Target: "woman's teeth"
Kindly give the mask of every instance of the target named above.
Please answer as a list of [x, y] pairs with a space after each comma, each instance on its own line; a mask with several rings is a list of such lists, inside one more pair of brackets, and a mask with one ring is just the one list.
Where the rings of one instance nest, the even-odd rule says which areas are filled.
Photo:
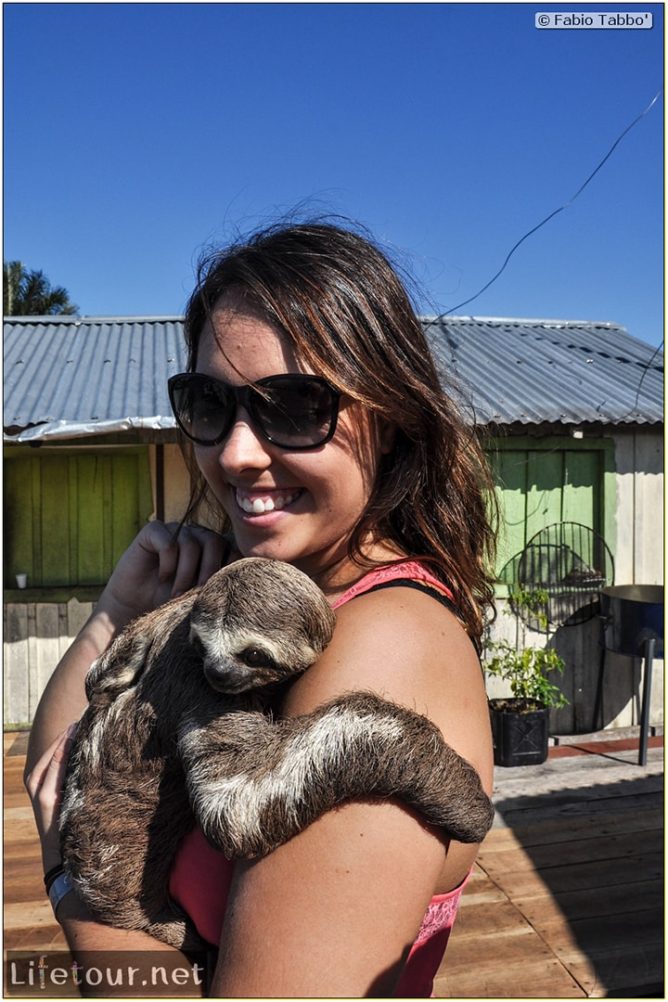
[[297, 491], [289, 493], [269, 495], [262, 497], [250, 497], [237, 491], [236, 496], [237, 503], [241, 507], [243, 511], [249, 514], [261, 514], [275, 510], [281, 510], [296, 499], [301, 492]]

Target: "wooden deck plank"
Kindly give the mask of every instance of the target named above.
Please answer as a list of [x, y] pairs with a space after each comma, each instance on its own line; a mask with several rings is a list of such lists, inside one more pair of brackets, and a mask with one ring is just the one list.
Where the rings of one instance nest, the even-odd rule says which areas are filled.
[[17, 732], [6, 732], [4, 735], [4, 742], [6, 750], [5, 754], [9, 757], [17, 755], [24, 757], [27, 751], [29, 736], [29, 730]]
[[659, 945], [663, 940], [662, 906], [650, 909], [644, 909], [631, 914], [624, 912], [601, 916], [589, 916], [570, 920], [568, 925], [553, 918], [546, 920], [538, 920], [533, 927], [552, 945], [558, 955], [562, 950], [566, 956], [576, 948], [586, 950], [588, 956], [606, 955], [617, 948], [620, 943], [629, 948], [633, 946], [637, 949]]
[[19, 929], [7, 928], [4, 933], [3, 942], [5, 951], [13, 951], [18, 950], [36, 952], [47, 950], [59, 951], [68, 949], [61, 927], [45, 924], [36, 926], [27, 926]]
[[14, 930], [25, 930], [32, 927], [40, 928], [44, 927], [55, 928], [54, 918], [49, 900], [45, 896], [44, 900], [38, 901], [34, 900], [17, 902], [5, 902], [4, 911], [4, 918], [7, 928]]
[[509, 874], [495, 868], [493, 880], [502, 890], [514, 900], [524, 897], [534, 897], [588, 888], [614, 887], [635, 882], [640, 877], [645, 880], [661, 880], [663, 873], [663, 853], [628, 855], [621, 866], [618, 860], [590, 860], [573, 865], [567, 863], [559, 867], [552, 867], [549, 871], [549, 885], [540, 873], [528, 866], [524, 869]]
[[[611, 993], [641, 996], [644, 985], [655, 991], [662, 979], [663, 963], [660, 953], [663, 855], [662, 768], [656, 757], [649, 771], [637, 771], [616, 761], [597, 762], [593, 770], [581, 760], [565, 759], [566, 768], [551, 766], [529, 784], [520, 780], [529, 774], [515, 770], [507, 783], [500, 779], [497, 801], [498, 817], [478, 857], [479, 866], [532, 930], [519, 936], [512, 922], [496, 924], [478, 908], [468, 910], [465, 891], [460, 912], [436, 986], [436, 995], [447, 997], [598, 997]], [[628, 926], [636, 923], [638, 945], [628, 942]], [[509, 915], [508, 907], [491, 900], [489, 907]], [[618, 959], [623, 952], [625, 965]]]
[[489, 966], [472, 961], [466, 969], [454, 975], [449, 973], [436, 978], [434, 982], [434, 996], [440, 998], [585, 998], [588, 994], [555, 958], [537, 959], [530, 949], [525, 956], [512, 963]]
[[485, 842], [486, 850], [502, 851], [506, 848], [526, 848], [534, 846], [567, 842], [577, 839], [597, 838], [608, 835], [625, 832], [662, 830], [661, 819], [654, 805], [652, 809], [624, 811], [593, 816], [589, 814], [566, 818], [561, 817], [505, 828], [492, 829]]
[[646, 880], [612, 887], [588, 888], [562, 893], [549, 892], [537, 897], [513, 897], [513, 902], [532, 925], [537, 929], [541, 922], [555, 921], [563, 923], [564, 916], [568, 916], [569, 922], [585, 917], [611, 915], [625, 913], [632, 922], [632, 913], [660, 907], [663, 900], [663, 888], [658, 881]]
[[530, 923], [526, 920], [520, 910], [505, 897], [502, 901], [495, 903], [495, 907], [490, 908], [488, 902], [467, 905], [460, 910], [456, 921], [457, 939], [462, 940], [470, 936], [477, 938], [493, 935], [509, 937], [526, 936], [534, 936], [534, 930]]
[[541, 819], [563, 815], [595, 813], [600, 810], [609, 811], [613, 804], [615, 811], [622, 810], [638, 795], [663, 793], [663, 749], [651, 749], [648, 754], [648, 761], [646, 767], [639, 767], [632, 753], [625, 753], [627, 761], [589, 755], [548, 762], [542, 766], [532, 767], [532, 786], [528, 785], [520, 767], [506, 770], [498, 770], [494, 798], [501, 826], [521, 824], [537, 816]]
[[590, 861], [594, 847], [597, 860], [620, 860], [620, 866], [626, 857], [661, 852], [663, 845], [663, 833], [657, 828], [645, 831], [620, 832], [611, 835], [602, 834], [597, 838], [576, 839], [566, 842], [555, 842], [524, 847], [499, 849], [492, 840], [488, 846], [484, 843], [477, 859], [482, 868], [494, 879], [499, 871], [506, 874], [528, 869], [540, 870]]
[[623, 814], [654, 809], [657, 797], [663, 793], [663, 783], [654, 782], [643, 791], [621, 797], [615, 794], [603, 799], [571, 801], [564, 799], [558, 803], [545, 803], [539, 806], [529, 804], [516, 806], [504, 805], [504, 811], [501, 817], [501, 824], [507, 828], [530, 827], [537, 816], [557, 821], [580, 817], [596, 819], [599, 814], [606, 815], [613, 811]]
[[19, 791], [8, 793], [6, 787], [3, 799], [3, 807], [4, 811], [20, 809], [25, 808], [27, 796], [26, 792], [23, 788]]
[[15, 806], [7, 809], [3, 812], [5, 823], [14, 823], [20, 821], [29, 821], [34, 825], [34, 818], [32, 809], [28, 801], [27, 795], [24, 794], [24, 801], [23, 805]]
[[484, 935], [478, 935], [472, 927], [467, 936], [459, 926], [459, 916], [441, 970], [435, 979], [434, 988], [436, 997], [547, 997], [552, 999], [562, 997], [585, 997], [585, 993], [577, 981], [544, 941], [529, 927], [519, 932], [504, 934], [500, 930]]
[[643, 986], [650, 985], [654, 988], [661, 980], [663, 969], [663, 946], [648, 945], [641, 948], [626, 946], [622, 943], [612, 944], [608, 952], [590, 959], [579, 951], [566, 960], [569, 969], [585, 991], [589, 997], [605, 997], [612, 993], [618, 994], [627, 989], [634, 989], [632, 995], [641, 994]]

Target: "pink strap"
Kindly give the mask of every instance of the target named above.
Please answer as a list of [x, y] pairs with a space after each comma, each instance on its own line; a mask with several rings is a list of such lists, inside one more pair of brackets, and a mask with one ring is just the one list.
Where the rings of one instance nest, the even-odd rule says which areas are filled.
[[433, 897], [422, 921], [418, 935], [411, 949], [393, 996], [406, 998], [410, 997], [419, 998], [433, 996], [433, 980], [440, 966], [456, 917], [461, 894], [470, 876], [470, 872], [461, 884], [450, 892]]
[[380, 584], [399, 579], [407, 579], [422, 582], [438, 591], [451, 601], [455, 600], [451, 591], [439, 578], [430, 572], [426, 564], [416, 560], [407, 560], [379, 567], [370, 571], [355, 584], [335, 600], [332, 604], [333, 609], [336, 609], [352, 599], [370, 590]]

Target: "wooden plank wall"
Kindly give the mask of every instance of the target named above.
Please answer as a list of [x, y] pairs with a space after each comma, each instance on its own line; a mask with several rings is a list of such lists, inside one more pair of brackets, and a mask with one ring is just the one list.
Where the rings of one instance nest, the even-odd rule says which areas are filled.
[[[164, 468], [164, 495], [163, 499], [164, 517], [165, 522], [179, 521], [187, 509], [190, 493], [188, 472], [179, 445], [167, 443], [163, 446]], [[153, 496], [157, 499], [156, 466], [156, 460], [155, 447], [151, 447], [149, 454], [153, 484]]]
[[30, 587], [58, 587], [76, 585], [96, 585], [107, 579], [121, 554], [148, 518], [153, 507], [147, 448], [143, 446], [110, 448], [106, 451], [88, 446], [71, 449], [67, 447], [46, 446], [36, 452], [20, 446], [5, 449], [7, 488], [5, 502], [7, 525], [4, 572], [6, 582], [13, 582], [16, 573], [26, 573]]
[[615, 436], [617, 499], [617, 528], [616, 583], [663, 584], [663, 437], [657, 433], [620, 433]]
[[4, 726], [22, 726], [32, 721], [40, 697], [55, 667], [92, 611], [92, 604], [71, 599], [68, 603], [13, 603], [4, 605]]

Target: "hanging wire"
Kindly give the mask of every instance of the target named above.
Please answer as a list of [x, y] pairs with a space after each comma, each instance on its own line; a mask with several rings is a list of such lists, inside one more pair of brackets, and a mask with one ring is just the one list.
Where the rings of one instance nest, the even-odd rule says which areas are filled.
[[521, 244], [558, 214], [566, 209], [575, 201], [604, 165], [622, 140], [628, 133], [643, 117], [647, 115], [662, 93], [661, 88], [645, 109], [628, 125], [618, 137], [602, 159], [580, 187], [570, 199], [558, 208], [553, 211], [518, 240], [508, 253], [502, 266], [492, 278], [474, 295], [462, 302], [440, 314], [434, 322], [438, 322], [443, 318], [469, 304], [481, 295], [498, 279]]
[[665, 341], [661, 340], [659, 344], [647, 362], [644, 366], [642, 374], [637, 387], [634, 402], [631, 408], [620, 420], [624, 420], [635, 412], [638, 405], [641, 390], [643, 382], [647, 373], [652, 367], [652, 363], [663, 347]]

